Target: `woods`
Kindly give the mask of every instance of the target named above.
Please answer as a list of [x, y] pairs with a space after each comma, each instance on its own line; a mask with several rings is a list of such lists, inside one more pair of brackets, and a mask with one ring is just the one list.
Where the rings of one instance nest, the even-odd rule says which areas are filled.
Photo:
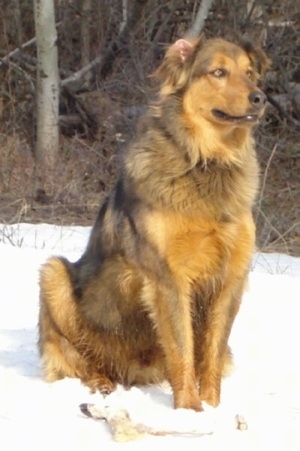
[[[197, 35], [202, 30], [207, 37], [220, 36], [233, 41], [244, 35], [261, 44], [273, 62], [264, 87], [269, 101], [266, 117], [257, 130], [258, 149], [262, 170], [262, 187], [256, 214], [259, 246], [266, 249], [282, 249], [292, 253], [300, 252], [300, 189], [299, 172], [300, 162], [299, 127], [300, 123], [299, 26], [300, 0], [231, 0], [111, 0], [11, 1], [3, 0], [0, 15], [0, 184], [0, 217], [3, 222], [28, 221], [43, 221], [86, 224], [92, 222], [101, 199], [114, 183], [117, 157], [134, 133], [136, 121], [144, 110], [146, 104], [155, 94], [155, 84], [150, 75], [159, 64], [165, 47], [179, 37]], [[54, 8], [49, 10], [43, 23], [42, 6]], [[43, 99], [51, 100], [51, 106], [38, 95], [44, 90]]]

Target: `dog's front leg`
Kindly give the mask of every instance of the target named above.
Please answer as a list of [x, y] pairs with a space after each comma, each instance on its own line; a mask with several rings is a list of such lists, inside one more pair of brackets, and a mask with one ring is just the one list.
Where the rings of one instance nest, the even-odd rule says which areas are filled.
[[202, 360], [200, 364], [200, 399], [215, 407], [220, 403], [221, 379], [224, 372], [224, 367], [228, 361], [228, 340], [232, 326], [234, 320], [239, 308], [245, 283], [245, 277], [241, 278], [233, 278], [223, 289], [213, 304], [205, 330], [204, 336]]
[[166, 362], [167, 376], [173, 390], [174, 404], [174, 408], [187, 408], [199, 411], [202, 409], [195, 376], [193, 335], [192, 322], [190, 310], [190, 299], [173, 286], [169, 286], [160, 284], [154, 288], [154, 295], [151, 301], [152, 316], [156, 326], [158, 335], [165, 355]]

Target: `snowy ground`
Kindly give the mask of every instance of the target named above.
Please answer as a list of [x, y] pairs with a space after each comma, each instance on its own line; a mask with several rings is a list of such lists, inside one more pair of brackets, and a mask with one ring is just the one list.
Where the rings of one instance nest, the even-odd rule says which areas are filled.
[[[300, 334], [300, 260], [282, 255], [256, 255], [253, 260], [253, 269], [250, 275], [249, 291], [245, 294], [241, 310], [236, 320], [230, 341], [235, 355], [236, 371], [222, 383], [222, 404], [217, 409], [207, 408], [204, 413], [173, 410], [170, 389], [165, 386], [125, 391], [122, 387], [104, 400], [100, 395], [92, 395], [76, 380], [67, 379], [50, 384], [42, 381], [36, 344], [37, 338], [38, 291], [38, 267], [51, 254], [67, 255], [70, 260], [75, 260], [84, 249], [89, 232], [87, 227], [66, 228], [44, 225], [34, 226], [30, 225], [0, 226], [0, 398], [0, 446], [2, 450], [14, 451], [31, 449], [50, 450], [105, 450], [121, 449], [138, 450], [165, 446], [186, 447], [190, 450], [279, 450], [300, 449], [300, 361], [299, 356]], [[167, 429], [180, 432], [195, 429], [199, 431], [198, 435], [170, 435], [162, 437], [147, 436], [139, 440], [125, 443], [114, 442], [107, 424], [102, 421], [94, 421], [82, 415], [78, 406], [86, 402], [94, 403], [100, 407], [106, 406], [116, 410], [125, 408], [134, 422], [161, 429]], [[243, 415], [249, 425], [246, 431], [236, 430], [235, 414]]]

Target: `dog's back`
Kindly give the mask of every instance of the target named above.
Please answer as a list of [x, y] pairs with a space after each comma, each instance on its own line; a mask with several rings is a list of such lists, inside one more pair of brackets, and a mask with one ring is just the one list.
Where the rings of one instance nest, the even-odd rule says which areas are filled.
[[85, 253], [78, 262], [72, 264], [62, 259], [50, 259], [41, 271], [40, 350], [46, 375], [50, 379], [67, 376], [80, 377], [86, 384], [104, 391], [112, 390], [116, 382], [149, 384], [167, 378], [173, 387], [175, 407], [201, 409], [200, 398], [216, 406], [219, 401], [221, 376], [231, 359], [227, 343], [232, 324], [239, 307], [246, 280], [255, 237], [255, 230], [251, 211], [257, 189], [258, 171], [251, 130], [263, 112], [265, 97], [255, 82], [268, 64], [262, 51], [248, 45], [244, 49], [222, 40], [202, 41], [179, 40], [169, 49], [157, 75], [163, 79], [158, 103], [150, 108], [124, 158], [116, 187], [101, 208]]

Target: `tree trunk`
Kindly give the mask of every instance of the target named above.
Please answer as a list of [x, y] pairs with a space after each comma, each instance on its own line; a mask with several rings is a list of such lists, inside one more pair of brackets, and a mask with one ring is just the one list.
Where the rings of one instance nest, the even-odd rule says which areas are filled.
[[191, 38], [198, 37], [202, 31], [205, 24], [205, 22], [208, 16], [209, 11], [212, 6], [213, 0], [202, 0], [195, 18], [192, 24], [188, 30], [186, 34], [186, 36]]
[[90, 21], [92, 18], [92, 0], [83, 0], [81, 8], [81, 19], [80, 23], [81, 29], [81, 67], [83, 67], [90, 63]]
[[34, 8], [37, 46], [37, 73], [36, 96], [37, 129], [35, 155], [36, 159], [37, 175], [40, 182], [38, 187], [51, 192], [53, 187], [53, 182], [54, 170], [57, 163], [59, 144], [58, 113], [59, 101], [59, 86], [58, 63], [57, 37], [55, 23], [54, 0], [34, 0]]

